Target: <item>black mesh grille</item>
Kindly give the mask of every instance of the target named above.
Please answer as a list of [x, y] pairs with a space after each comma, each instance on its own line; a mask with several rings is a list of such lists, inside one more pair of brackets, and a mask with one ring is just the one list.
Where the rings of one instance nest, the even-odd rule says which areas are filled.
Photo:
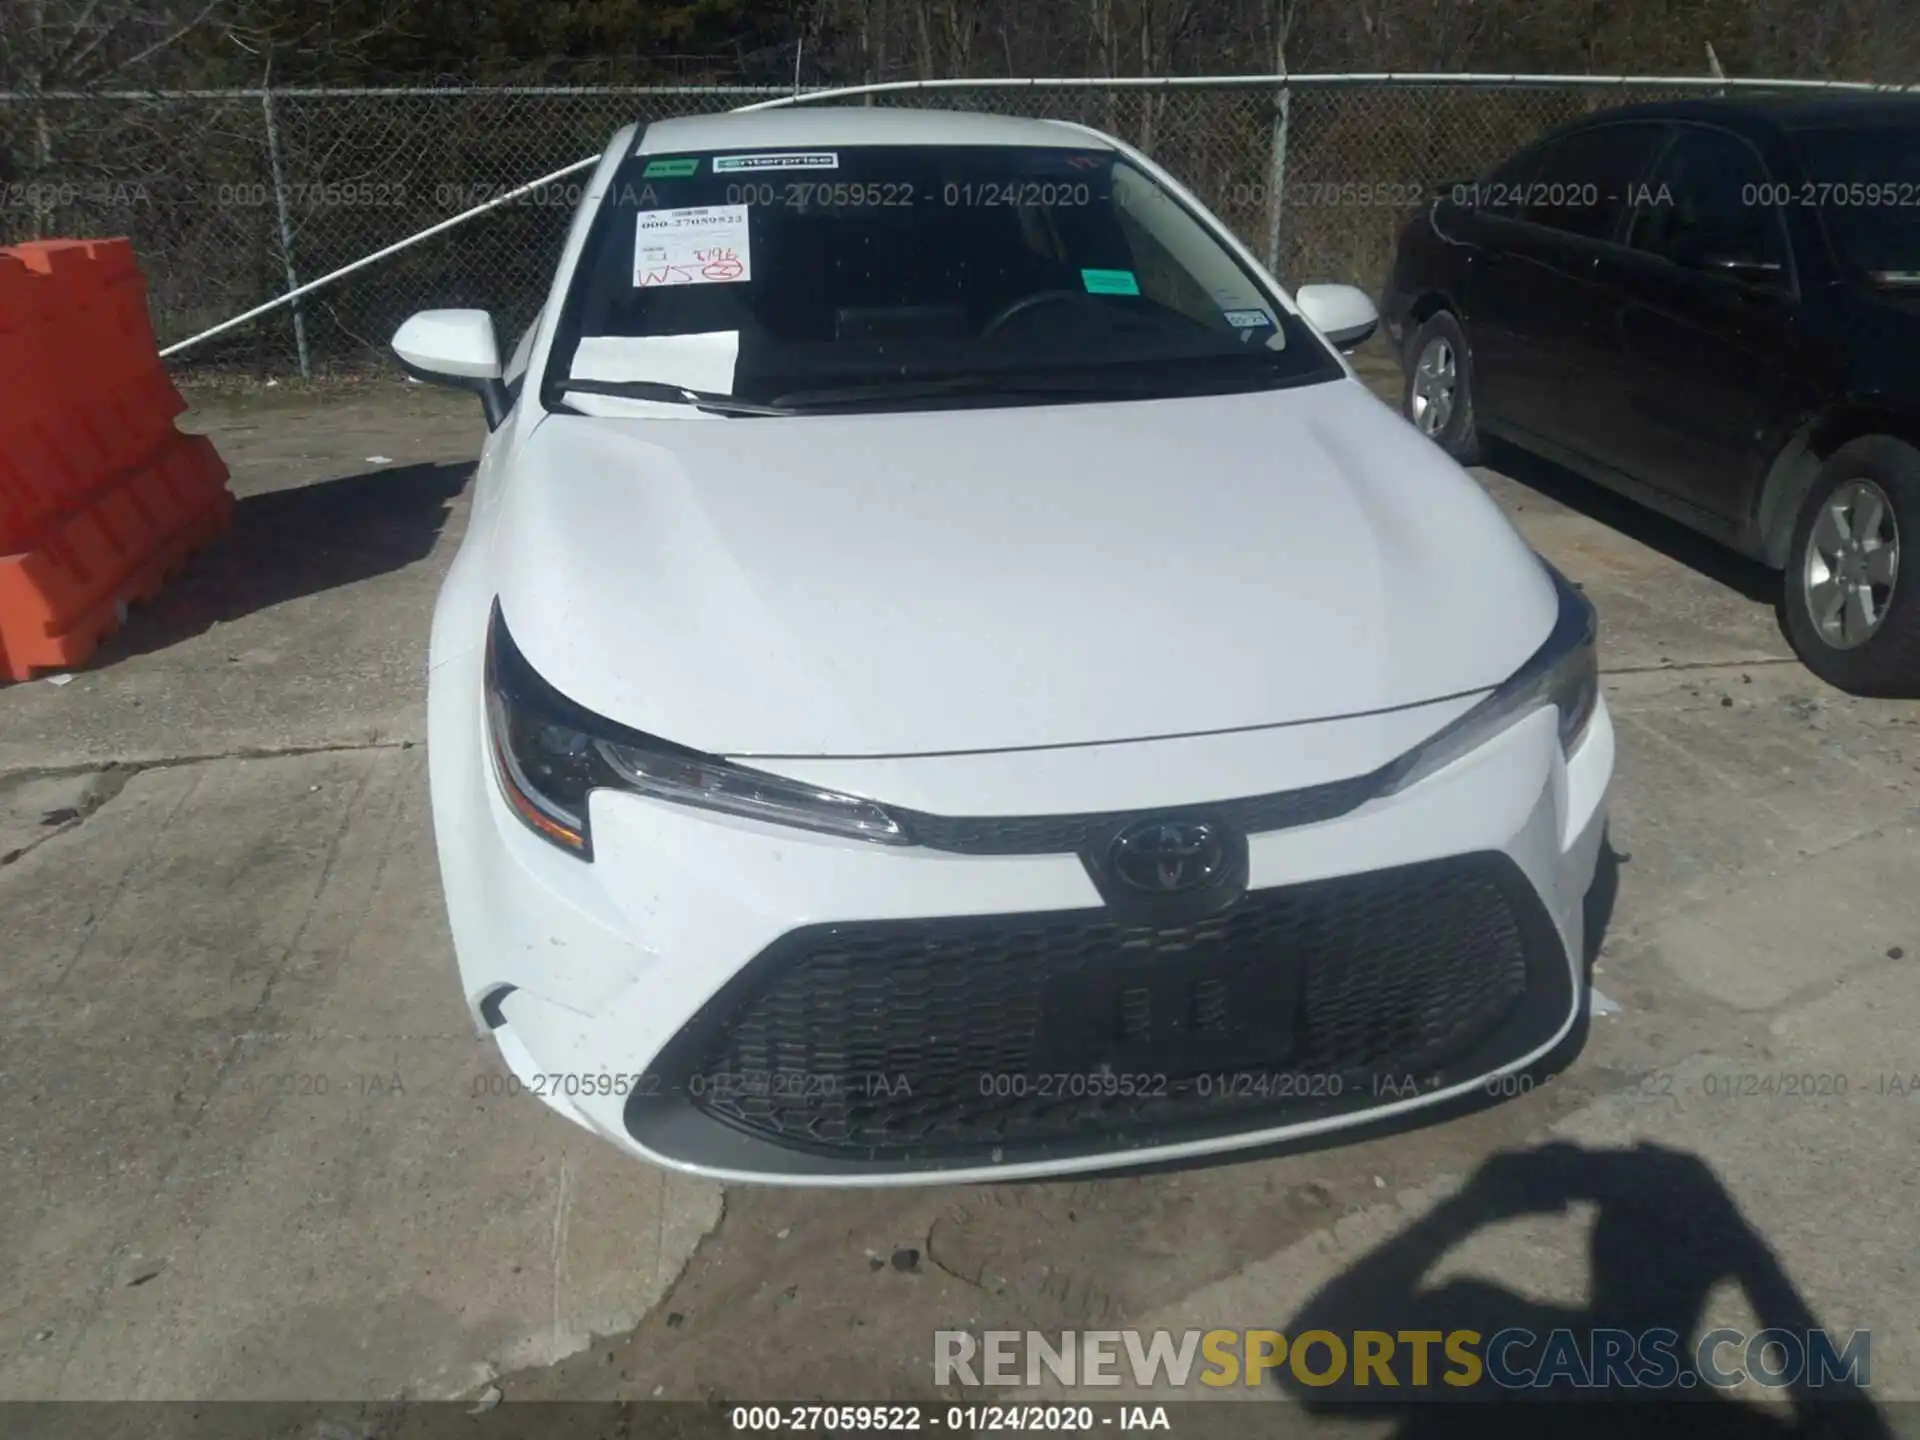
[[1244, 834], [1259, 834], [1323, 821], [1348, 813], [1366, 801], [1379, 786], [1380, 776], [1370, 774], [1308, 788], [1229, 800], [1217, 804], [1140, 812], [1115, 812], [1041, 816], [956, 817], [895, 810], [915, 844], [944, 851], [975, 854], [1023, 854], [1080, 853], [1131, 821], [1149, 815], [1158, 821], [1203, 816], [1229, 824]]
[[1549, 1037], [1565, 1017], [1570, 987], [1563, 953], [1532, 891], [1505, 857], [1475, 856], [1246, 895], [1230, 910], [1190, 924], [1162, 927], [1117, 923], [1104, 911], [945, 922], [893, 922], [817, 928], [786, 937], [717, 996], [660, 1058], [670, 1091], [714, 1121], [780, 1146], [880, 1159], [1134, 1143], [1256, 1128], [1376, 1105], [1514, 1060]]

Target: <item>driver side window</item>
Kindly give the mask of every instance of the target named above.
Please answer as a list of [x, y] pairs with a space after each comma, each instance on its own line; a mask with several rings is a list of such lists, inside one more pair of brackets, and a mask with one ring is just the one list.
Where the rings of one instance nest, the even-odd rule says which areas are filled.
[[1537, 165], [1540, 152], [1537, 148], [1528, 150], [1504, 163], [1482, 179], [1464, 188], [1472, 195], [1473, 207], [1479, 213], [1492, 215], [1505, 219], [1518, 219], [1523, 209], [1528, 194], [1527, 187]]
[[1640, 200], [1629, 235], [1630, 246], [1689, 267], [1723, 271], [1749, 282], [1784, 283], [1788, 249], [1776, 205], [1758, 202], [1768, 194], [1768, 174], [1758, 154], [1739, 137], [1714, 129], [1683, 127], [1657, 165]]

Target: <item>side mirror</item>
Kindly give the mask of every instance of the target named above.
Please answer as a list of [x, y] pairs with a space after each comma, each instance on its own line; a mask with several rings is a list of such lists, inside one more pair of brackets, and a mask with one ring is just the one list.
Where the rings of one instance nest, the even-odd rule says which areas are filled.
[[405, 321], [395, 334], [391, 345], [404, 372], [424, 382], [471, 391], [480, 396], [489, 429], [498, 429], [511, 405], [504, 382], [496, 335], [489, 313], [478, 309], [444, 309], [419, 312]]
[[1374, 303], [1366, 293], [1354, 286], [1339, 284], [1310, 284], [1299, 287], [1294, 294], [1295, 302], [1304, 317], [1341, 351], [1351, 351], [1373, 335], [1379, 324], [1379, 315]]

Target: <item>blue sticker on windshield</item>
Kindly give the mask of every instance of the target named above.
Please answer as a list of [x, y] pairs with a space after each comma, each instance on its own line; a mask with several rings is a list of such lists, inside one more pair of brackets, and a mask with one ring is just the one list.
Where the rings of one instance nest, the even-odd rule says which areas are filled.
[[1237, 329], [1249, 329], [1270, 328], [1274, 326], [1274, 321], [1267, 311], [1256, 309], [1223, 311], [1224, 317], [1230, 325]]
[[1137, 280], [1133, 272], [1125, 270], [1083, 269], [1081, 273], [1086, 292], [1095, 294], [1139, 296], [1140, 292]]

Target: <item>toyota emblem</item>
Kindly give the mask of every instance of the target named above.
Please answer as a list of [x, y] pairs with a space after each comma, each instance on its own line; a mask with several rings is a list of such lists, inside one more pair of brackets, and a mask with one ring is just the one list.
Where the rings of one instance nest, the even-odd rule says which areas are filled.
[[1222, 830], [1206, 821], [1154, 820], [1130, 826], [1113, 841], [1109, 862], [1113, 875], [1131, 889], [1148, 894], [1176, 895], [1208, 887], [1222, 879], [1228, 869], [1229, 853]]

